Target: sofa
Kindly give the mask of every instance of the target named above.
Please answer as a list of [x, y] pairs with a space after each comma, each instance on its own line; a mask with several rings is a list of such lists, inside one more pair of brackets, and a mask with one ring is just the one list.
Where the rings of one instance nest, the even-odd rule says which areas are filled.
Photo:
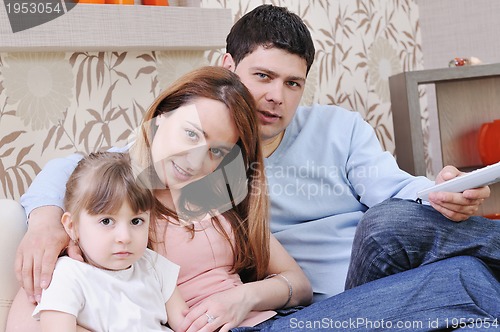
[[0, 273], [0, 332], [5, 330], [8, 313], [14, 298], [19, 288], [19, 285], [16, 279], [14, 268], [15, 255], [17, 247], [26, 231], [27, 227], [26, 220], [26, 216], [23, 208], [17, 201], [6, 199], [0, 199], [0, 208], [1, 214], [0, 223], [2, 230], [0, 233], [0, 266], [2, 266], [2, 273]]

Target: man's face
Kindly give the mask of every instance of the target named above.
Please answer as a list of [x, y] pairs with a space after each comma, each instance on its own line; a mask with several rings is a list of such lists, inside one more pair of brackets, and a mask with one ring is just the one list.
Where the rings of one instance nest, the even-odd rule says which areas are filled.
[[261, 139], [265, 144], [279, 137], [289, 124], [295, 113], [303, 93], [306, 79], [307, 62], [299, 56], [277, 48], [265, 48], [261, 46], [249, 54], [236, 66], [231, 56], [227, 53], [224, 59], [223, 66], [232, 70], [237, 74], [252, 94], [257, 104], [257, 115], [260, 127]]

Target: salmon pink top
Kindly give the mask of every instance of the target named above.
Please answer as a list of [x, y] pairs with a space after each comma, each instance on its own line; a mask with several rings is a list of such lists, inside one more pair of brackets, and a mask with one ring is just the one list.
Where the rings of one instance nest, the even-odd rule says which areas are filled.
[[[168, 223], [162, 220], [158, 220], [157, 234], [160, 239], [164, 239], [164, 243], [158, 245], [157, 252], [161, 254], [173, 262], [180, 266], [178, 281], [178, 287], [185, 301], [190, 308], [200, 303], [213, 294], [242, 285], [242, 281], [237, 273], [231, 272], [233, 257], [231, 247], [227, 240], [220, 234], [212, 223], [210, 217], [206, 218], [194, 224], [195, 233], [192, 239], [190, 229], [176, 223]], [[252, 311], [239, 326], [253, 326], [270, 318], [277, 314], [273, 311]], [[234, 237], [229, 223], [224, 217], [219, 215], [220, 222], [233, 241]]]

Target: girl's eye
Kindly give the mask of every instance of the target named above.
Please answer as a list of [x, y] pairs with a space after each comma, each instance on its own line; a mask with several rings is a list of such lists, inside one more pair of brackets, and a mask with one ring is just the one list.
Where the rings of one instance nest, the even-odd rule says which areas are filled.
[[221, 149], [217, 148], [211, 148], [210, 150], [212, 154], [215, 158], [221, 158], [225, 156], [225, 154]]
[[192, 130], [186, 129], [185, 131], [186, 135], [188, 138], [189, 139], [195, 142], [198, 141], [199, 137], [197, 133]]
[[100, 220], [100, 223], [105, 226], [107, 226], [113, 224], [113, 220], [109, 218], [104, 218]]
[[135, 226], [138, 226], [143, 224], [144, 222], [144, 220], [140, 218], [135, 218], [131, 220], [131, 224]]

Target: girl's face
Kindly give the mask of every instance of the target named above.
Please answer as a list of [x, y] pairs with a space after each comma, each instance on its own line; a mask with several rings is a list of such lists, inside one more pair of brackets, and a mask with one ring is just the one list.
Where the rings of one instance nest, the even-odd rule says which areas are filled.
[[161, 181], [170, 189], [179, 189], [213, 172], [239, 139], [239, 135], [235, 124], [227, 106], [222, 102], [206, 98], [197, 98], [192, 103], [182, 106], [176, 110], [161, 115], [154, 119], [157, 130], [153, 139], [151, 150], [154, 167]]
[[77, 234], [79, 244], [89, 264], [101, 268], [109, 270], [120, 270], [127, 269], [142, 256], [146, 249], [148, 240], [149, 222], [150, 217], [149, 212], [145, 212], [137, 214], [132, 211], [128, 203], [124, 202], [119, 211], [114, 214], [91, 215], [84, 211], [80, 212], [79, 220], [77, 224], [77, 232], [72, 234]]

